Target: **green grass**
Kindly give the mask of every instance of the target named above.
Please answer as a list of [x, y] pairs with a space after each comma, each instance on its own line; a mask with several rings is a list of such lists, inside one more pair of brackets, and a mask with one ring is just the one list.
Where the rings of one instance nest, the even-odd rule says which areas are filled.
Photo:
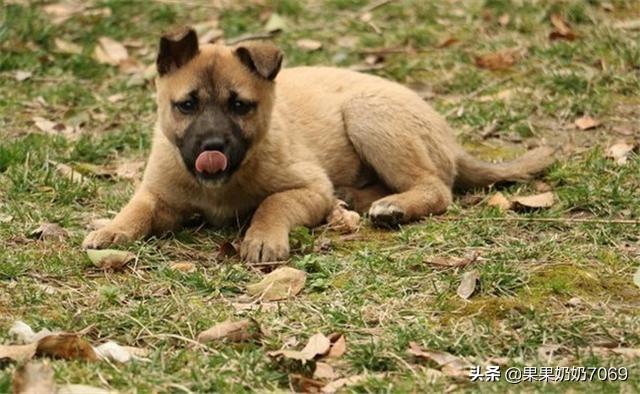
[[[0, 246], [0, 342], [9, 343], [8, 329], [15, 320], [23, 320], [33, 327], [76, 331], [92, 326], [87, 338], [96, 343], [108, 340], [151, 349], [150, 361], [118, 365], [52, 360], [57, 383], [82, 383], [127, 392], [240, 392], [289, 390], [291, 374], [310, 371], [272, 360], [265, 354], [295, 340], [300, 348], [315, 332], [344, 332], [349, 350], [334, 366], [339, 375], [384, 374], [347, 389], [357, 392], [425, 392], [438, 391], [633, 392], [640, 389], [639, 359], [592, 353], [590, 346], [640, 347], [640, 290], [631, 282], [640, 256], [640, 225], [615, 222], [640, 218], [640, 159], [636, 153], [621, 167], [603, 154], [616, 139], [637, 140], [640, 99], [640, 34], [611, 27], [618, 21], [640, 18], [640, 7], [636, 1], [563, 1], [467, 0], [455, 2], [397, 1], [373, 9], [371, 18], [382, 34], [358, 18], [369, 2], [360, 0], [232, 2], [223, 10], [211, 9], [211, 2], [141, 2], [109, 0], [90, 2], [91, 10], [110, 9], [110, 16], [88, 13], [75, 15], [62, 24], [53, 24], [38, 1], [30, 5], [4, 4], [0, 10], [0, 219]], [[261, 30], [268, 10], [280, 13], [288, 27], [274, 39], [286, 52], [287, 66], [307, 64], [363, 65], [367, 50], [382, 48], [407, 49], [384, 54], [384, 67], [368, 71], [409, 85], [420, 85], [434, 94], [427, 100], [446, 116], [467, 148], [488, 160], [511, 158], [540, 141], [564, 147], [561, 159], [543, 176], [559, 200], [551, 209], [507, 214], [481, 203], [469, 206], [460, 195], [446, 214], [390, 232], [374, 230], [366, 223], [358, 238], [349, 240], [323, 229], [297, 229], [290, 238], [294, 253], [289, 264], [308, 273], [306, 289], [294, 300], [248, 309], [237, 307], [247, 285], [263, 275], [234, 257], [216, 258], [220, 243], [234, 239], [237, 229], [219, 231], [190, 227], [168, 236], [141, 241], [128, 247], [139, 256], [134, 270], [111, 274], [94, 269], [79, 246], [92, 219], [113, 216], [132, 194], [135, 182], [88, 174], [85, 184], [73, 183], [56, 171], [52, 161], [77, 166], [106, 166], [146, 157], [155, 115], [152, 83], [141, 83], [91, 59], [99, 36], [142, 43], [129, 52], [146, 65], [153, 63], [158, 34], [174, 23], [198, 23], [217, 16], [227, 39]], [[492, 357], [508, 357], [508, 367], [569, 365], [627, 367], [631, 375], [626, 383], [472, 383], [445, 377], [430, 382], [429, 366], [407, 354], [408, 342], [470, 358], [474, 364], [487, 365]], [[255, 318], [268, 332], [262, 341], [239, 344], [215, 344], [196, 350], [188, 344], [199, 332], [224, 319]], [[526, 48], [526, 56], [507, 71], [494, 72], [475, 67], [474, 55], [512, 47]], [[76, 140], [40, 133], [32, 121], [34, 115], [67, 124], [82, 123], [80, 136]], [[576, 41], [549, 41], [550, 14], [561, 13], [580, 36]], [[64, 241], [39, 241], [29, 236], [42, 222], [56, 222], [71, 233]], [[437, 256], [462, 257], [474, 252], [481, 258], [469, 267], [444, 269], [425, 263]], [[474, 268], [480, 273], [480, 284], [469, 301], [455, 295], [463, 273]], [[572, 121], [585, 114], [599, 118], [603, 127], [577, 132]], [[55, 53], [56, 37], [82, 45], [81, 55]], [[534, 183], [511, 185], [501, 190], [506, 196], [535, 193]], [[322, 41], [322, 49], [308, 54], [295, 45], [301, 37]], [[0, 368], [0, 392], [8, 392], [15, 363]], [[563, 345], [562, 353], [547, 361], [537, 351], [546, 343]], [[175, 261], [194, 261], [199, 268], [193, 273], [179, 273], [168, 268]], [[315, 240], [328, 237], [332, 242], [329, 251], [313, 252]], [[32, 78], [19, 82], [13, 76], [18, 69], [32, 72]], [[444, 49], [436, 45], [450, 36], [460, 41]], [[355, 47], [340, 46], [338, 39], [352, 36]], [[506, 13], [511, 17], [508, 26], [498, 25], [497, 18]], [[485, 138], [482, 130], [495, 122], [495, 132]], [[109, 102], [107, 96], [124, 93], [123, 101]], [[493, 190], [469, 191], [487, 197]], [[576, 223], [570, 219], [597, 219]], [[509, 89], [516, 93], [498, 98]]]

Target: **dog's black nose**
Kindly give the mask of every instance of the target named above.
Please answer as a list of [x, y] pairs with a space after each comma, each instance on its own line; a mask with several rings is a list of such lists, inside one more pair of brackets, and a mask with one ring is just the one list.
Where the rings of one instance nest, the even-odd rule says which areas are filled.
[[202, 145], [202, 151], [224, 151], [225, 146], [225, 142], [223, 138], [219, 137], [213, 137], [204, 141]]

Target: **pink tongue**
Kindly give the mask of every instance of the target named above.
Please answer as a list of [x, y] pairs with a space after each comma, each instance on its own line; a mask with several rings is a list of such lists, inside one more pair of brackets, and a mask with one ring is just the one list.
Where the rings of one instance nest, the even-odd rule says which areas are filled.
[[224, 171], [227, 166], [227, 158], [222, 152], [218, 151], [205, 151], [200, 153], [196, 160], [195, 165], [197, 171], [201, 173], [215, 174], [220, 171]]

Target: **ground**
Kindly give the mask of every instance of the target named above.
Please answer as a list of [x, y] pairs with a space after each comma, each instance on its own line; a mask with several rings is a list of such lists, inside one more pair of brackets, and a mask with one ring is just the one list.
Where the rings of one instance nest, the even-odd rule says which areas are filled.
[[[361, 0], [216, 2], [181, 1], [96, 1], [64, 21], [40, 2], [6, 0], [0, 11], [0, 322], [0, 342], [12, 343], [7, 330], [16, 319], [35, 327], [72, 331], [88, 328], [87, 338], [96, 343], [109, 340], [150, 349], [149, 361], [120, 364], [52, 360], [57, 383], [82, 383], [125, 392], [273, 391], [294, 388], [296, 367], [272, 360], [266, 353], [292, 343], [299, 349], [315, 332], [345, 334], [348, 351], [333, 365], [339, 377], [367, 374], [372, 377], [346, 389], [359, 392], [498, 391], [586, 391], [637, 392], [640, 388], [639, 357], [621, 357], [603, 348], [640, 348], [640, 290], [631, 280], [639, 261], [640, 159], [632, 154], [624, 166], [605, 156], [607, 147], [619, 140], [634, 141], [640, 134], [640, 37], [637, 26], [640, 3], [633, 0], [571, 0], [565, 1], [475, 0], [370, 2]], [[446, 214], [392, 231], [373, 230], [365, 218], [360, 232], [347, 236], [325, 229], [297, 230], [291, 240], [295, 251], [287, 264], [307, 272], [306, 286], [297, 297], [277, 303], [242, 305], [246, 285], [260, 280], [264, 267], [250, 267], [234, 256], [220, 257], [220, 245], [236, 239], [237, 228], [220, 232], [195, 226], [159, 239], [144, 240], [125, 247], [138, 257], [124, 272], [104, 272], [93, 267], [80, 245], [93, 219], [112, 217], [134, 192], [135, 180], [101, 173], [122, 163], [145, 160], [154, 121], [153, 84], [139, 73], [128, 74], [93, 59], [98, 38], [105, 36], [126, 44], [131, 56], [144, 66], [152, 64], [158, 35], [172, 25], [217, 20], [226, 40], [261, 31], [274, 12], [286, 23], [274, 40], [286, 53], [286, 65], [331, 64], [370, 72], [412, 86], [451, 122], [460, 142], [485, 160], [506, 160], [538, 144], [562, 146], [558, 161], [539, 180], [500, 188], [505, 197], [532, 194], [549, 185], [557, 200], [551, 208], [526, 211], [502, 211], [485, 203], [495, 189], [461, 192]], [[432, 380], [436, 366], [408, 354], [409, 341], [425, 349], [445, 351], [485, 367], [499, 360], [506, 367], [579, 366], [628, 367], [629, 377], [625, 383], [480, 383], [444, 375]], [[240, 344], [214, 343], [196, 349], [190, 344], [199, 332], [225, 319], [254, 318], [267, 332], [263, 339]], [[516, 60], [494, 70], [478, 67], [476, 57], [516, 47]], [[70, 233], [59, 240], [40, 240], [29, 234], [46, 222], [57, 223]], [[479, 286], [468, 300], [455, 294], [464, 272], [479, 271]], [[552, 14], [569, 23], [574, 40], [550, 39]], [[479, 259], [465, 267], [442, 268], [429, 262], [449, 261], [475, 253]], [[15, 363], [0, 368], [0, 392], [9, 391]], [[74, 182], [55, 168], [61, 162], [85, 174], [84, 182]], [[573, 122], [587, 114], [602, 124], [582, 131]], [[196, 272], [184, 273], [168, 268], [178, 260], [196, 263]], [[56, 39], [80, 45], [80, 53], [62, 53]], [[323, 47], [310, 51], [296, 42], [303, 38], [319, 41]], [[319, 251], [312, 246], [328, 238], [331, 246]], [[55, 126], [37, 125], [38, 117], [53, 121]], [[544, 353], [555, 345], [561, 345], [551, 356]]]

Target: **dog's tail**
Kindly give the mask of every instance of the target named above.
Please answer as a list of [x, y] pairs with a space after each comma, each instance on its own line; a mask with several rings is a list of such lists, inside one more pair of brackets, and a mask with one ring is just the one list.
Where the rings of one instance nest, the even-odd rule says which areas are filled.
[[549, 147], [539, 147], [528, 152], [522, 156], [512, 161], [495, 164], [486, 162], [476, 158], [461, 149], [458, 155], [457, 160], [458, 173], [454, 183], [457, 188], [463, 188], [484, 187], [495, 183], [506, 182], [524, 181], [528, 180], [548, 167], [555, 161], [555, 155], [556, 149]]

